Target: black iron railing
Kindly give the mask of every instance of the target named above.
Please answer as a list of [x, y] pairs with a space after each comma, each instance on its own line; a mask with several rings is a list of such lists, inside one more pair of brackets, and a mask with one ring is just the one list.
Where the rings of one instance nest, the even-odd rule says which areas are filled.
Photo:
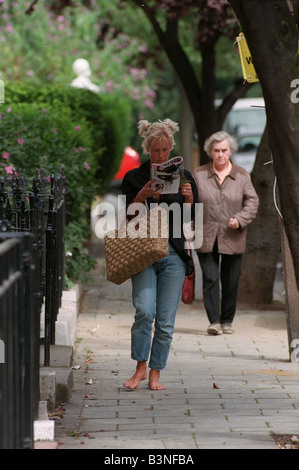
[[39, 337], [37, 333], [37, 324], [39, 327], [40, 312], [36, 305], [34, 288], [36, 275], [32, 234], [26, 233], [11, 234], [1, 232], [0, 237], [0, 338], [2, 346], [0, 360], [0, 449], [30, 449], [33, 445], [33, 421], [37, 418], [39, 398]]
[[[44, 342], [44, 365], [49, 367], [51, 346], [55, 343], [55, 324], [61, 304], [62, 293], [64, 288], [65, 266], [64, 232], [65, 224], [65, 176], [62, 168], [58, 176], [51, 175], [48, 185], [43, 175], [37, 172], [30, 187], [27, 178], [21, 173], [0, 179], [0, 448], [30, 448], [32, 444], [32, 432], [33, 421], [36, 417], [39, 398], [39, 389], [40, 342]], [[44, 338], [40, 337], [40, 320], [43, 304], [45, 317], [44, 322]], [[4, 348], [5, 362], [1, 364], [1, 352]]]
[[24, 174], [15, 174], [10, 178], [0, 179], [0, 230], [14, 233], [28, 231], [33, 234], [33, 245], [37, 255], [36, 261], [37, 279], [39, 287], [36, 291], [36, 303], [41, 307], [44, 301], [45, 319], [45, 331], [44, 366], [50, 366], [50, 345], [55, 343], [55, 324], [61, 303], [62, 292], [64, 288], [65, 266], [64, 230], [65, 226], [65, 176], [62, 167], [59, 176], [51, 175], [49, 184], [38, 171], [32, 181], [31, 188], [28, 188], [28, 181]]

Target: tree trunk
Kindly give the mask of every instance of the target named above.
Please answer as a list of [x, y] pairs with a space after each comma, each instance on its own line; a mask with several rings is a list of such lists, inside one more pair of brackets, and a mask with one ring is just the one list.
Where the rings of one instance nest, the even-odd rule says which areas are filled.
[[280, 232], [278, 215], [273, 203], [273, 190], [275, 177], [272, 163], [264, 165], [271, 160], [271, 152], [269, 147], [267, 127], [266, 126], [257, 154], [255, 165], [252, 174], [252, 180], [260, 200], [259, 210], [256, 219], [248, 228], [248, 234], [246, 252], [243, 256], [238, 301], [252, 306], [256, 305], [271, 304], [273, 300], [273, 289], [276, 267], [280, 250]]
[[213, 133], [219, 131], [217, 120], [217, 115], [215, 111], [215, 92], [216, 88], [215, 81], [215, 70], [216, 66], [215, 57], [215, 48], [217, 40], [216, 38], [201, 44], [202, 70], [201, 74], [202, 82], [202, 89], [203, 91], [201, 103], [201, 112], [204, 117], [205, 121], [205, 134], [207, 138]]
[[175, 79], [180, 93], [180, 146], [179, 150], [180, 154], [184, 159], [184, 168], [192, 172], [193, 168], [193, 145], [194, 125], [194, 121], [192, 112], [183, 86], [182, 85], [180, 80], [175, 71], [174, 72]]
[[283, 221], [293, 260], [297, 286], [299, 288], [299, 193], [299, 161], [298, 157], [299, 141], [299, 106], [291, 100], [291, 84], [294, 79], [299, 77], [298, 44], [298, 34], [295, 21], [290, 12], [286, 0], [273, 0], [269, 2], [234, 0], [229, 0], [239, 19], [245, 35], [262, 88], [266, 106], [267, 118], [269, 133], [269, 142], [272, 152], [275, 172], [277, 179]]

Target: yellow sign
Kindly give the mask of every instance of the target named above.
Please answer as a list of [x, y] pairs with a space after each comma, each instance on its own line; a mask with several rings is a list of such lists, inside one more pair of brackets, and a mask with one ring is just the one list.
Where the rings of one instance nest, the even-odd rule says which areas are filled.
[[257, 74], [253, 63], [251, 54], [248, 47], [246, 39], [243, 33], [240, 33], [238, 37], [236, 39], [238, 46], [240, 57], [243, 75], [244, 79], [250, 83], [255, 82], [259, 82], [259, 79]]

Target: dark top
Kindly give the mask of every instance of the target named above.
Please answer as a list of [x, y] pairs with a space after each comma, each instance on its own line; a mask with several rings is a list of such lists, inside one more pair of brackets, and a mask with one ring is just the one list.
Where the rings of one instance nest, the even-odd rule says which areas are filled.
[[[122, 192], [126, 197], [126, 208], [130, 205], [135, 198], [137, 194], [146, 184], [151, 179], [150, 172], [150, 160], [147, 160], [138, 168], [128, 171], [125, 175], [122, 182]], [[180, 217], [180, 227], [174, 227], [174, 223], [178, 223], [177, 219], [174, 220], [171, 209], [168, 213], [169, 241], [178, 254], [186, 264], [186, 275], [190, 275], [194, 268], [192, 258], [184, 247], [185, 239], [183, 231], [183, 217]], [[179, 204], [181, 208], [181, 214], [183, 214], [183, 208], [184, 198], [179, 188], [178, 194], [166, 194], [159, 197], [158, 203], [164, 203], [169, 205], [175, 202]], [[193, 197], [193, 205], [191, 209], [191, 219], [194, 220], [195, 212], [195, 203], [198, 202], [198, 193], [196, 184], [191, 174], [188, 170], [184, 170], [185, 177], [190, 183], [192, 187]], [[152, 198], [147, 198], [147, 203], [150, 208], [150, 204], [157, 203], [156, 199]], [[176, 237], [179, 233], [181, 237]], [[186, 221], [190, 221], [190, 217]]]

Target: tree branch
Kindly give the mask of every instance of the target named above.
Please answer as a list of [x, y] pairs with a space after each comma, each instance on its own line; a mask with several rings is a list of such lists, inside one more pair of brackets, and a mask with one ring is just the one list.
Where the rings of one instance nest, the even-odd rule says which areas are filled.
[[196, 127], [201, 139], [206, 137], [203, 133], [203, 129], [205, 129], [205, 123], [200, 111], [198, 104], [201, 100], [201, 90], [194, 70], [187, 56], [178, 39], [178, 19], [174, 18], [167, 18], [166, 31], [163, 31], [158, 22], [156, 16], [156, 9], [149, 7], [145, 0], [132, 0], [138, 7], [142, 8], [152, 25], [162, 47], [165, 51], [178, 76], [180, 79], [184, 88], [193, 113]]
[[34, 12], [35, 8], [35, 6], [38, 2], [40, 0], [33, 0], [32, 2], [25, 12], [26, 15], [30, 15]]
[[217, 110], [217, 119], [218, 127], [222, 127], [223, 122], [226, 116], [233, 106], [238, 99], [244, 97], [253, 84], [246, 81], [245, 84], [243, 80], [239, 80], [236, 84], [236, 87], [226, 96]]
[[145, 0], [132, 0], [135, 4], [143, 10], [145, 14], [148, 18], [152, 25], [160, 41], [164, 36], [165, 33], [164, 33], [159, 24], [156, 18], [155, 11], [155, 9], [151, 8], [146, 2]]

